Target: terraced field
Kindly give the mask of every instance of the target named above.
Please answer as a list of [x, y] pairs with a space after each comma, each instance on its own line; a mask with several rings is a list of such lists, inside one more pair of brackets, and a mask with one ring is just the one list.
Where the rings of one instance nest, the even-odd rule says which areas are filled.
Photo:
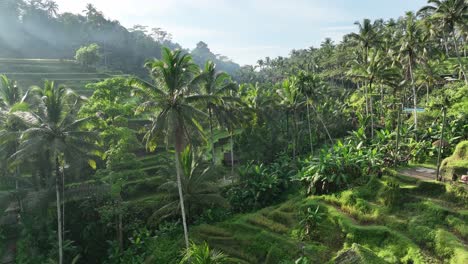
[[124, 74], [117, 72], [100, 72], [99, 70], [91, 69], [86, 69], [73, 60], [36, 59], [20, 59], [0, 58], [0, 74], [4, 74], [11, 79], [16, 80], [21, 87], [27, 88], [33, 85], [40, 85], [45, 80], [49, 80], [54, 81], [58, 84], [62, 84], [72, 89], [81, 95], [90, 96], [93, 92], [85, 88], [86, 84], [100, 81], [106, 78], [117, 76], [121, 76]]
[[[468, 248], [466, 244], [468, 237], [468, 212], [465, 205], [454, 202], [449, 191], [450, 187], [440, 183], [412, 179], [401, 176], [393, 177], [386, 176], [383, 180], [373, 179], [367, 185], [349, 190], [333, 195], [314, 196], [306, 198], [294, 197], [286, 202], [251, 214], [237, 216], [227, 221], [212, 225], [205, 224], [191, 228], [192, 237], [199, 241], [206, 241], [213, 247], [223, 251], [236, 259], [240, 263], [291, 263], [301, 255], [307, 256], [315, 263], [327, 263], [350, 248], [356, 248], [356, 243], [372, 251], [380, 263], [468, 263]], [[317, 209], [323, 214], [323, 218], [308, 240], [300, 240], [299, 235], [301, 213], [307, 208]], [[397, 182], [401, 185], [399, 189], [406, 202], [390, 208], [383, 204], [382, 198], [387, 181]], [[370, 263], [364, 261], [352, 263]]]

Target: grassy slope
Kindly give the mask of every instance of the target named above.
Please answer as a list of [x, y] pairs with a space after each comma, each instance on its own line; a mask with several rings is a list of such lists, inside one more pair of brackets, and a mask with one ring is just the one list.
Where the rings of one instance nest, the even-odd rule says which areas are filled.
[[21, 87], [27, 88], [33, 85], [40, 85], [45, 80], [52, 80], [59, 84], [63, 84], [79, 93], [83, 95], [90, 96], [93, 92], [85, 89], [86, 84], [99, 81], [114, 76], [112, 73], [102, 73], [92, 69], [84, 69], [78, 64], [72, 60], [36, 59], [10, 59], [0, 58], [0, 74], [5, 74], [10, 78], [17, 81]]
[[[249, 214], [237, 216], [227, 221], [211, 225], [205, 224], [191, 228], [192, 238], [198, 241], [206, 241], [213, 247], [219, 249], [235, 258], [242, 263], [290, 263], [304, 252], [315, 263], [325, 263], [337, 255], [338, 251], [352, 247], [353, 243], [357, 243], [375, 252], [380, 258], [390, 263], [406, 263], [411, 260], [415, 263], [468, 263], [468, 250], [466, 243], [468, 236], [468, 216], [466, 208], [449, 201], [444, 185], [430, 182], [422, 182], [402, 177], [384, 177], [383, 181], [374, 179], [365, 186], [342, 192], [338, 194], [304, 198], [297, 196], [284, 203]], [[297, 238], [299, 222], [298, 212], [308, 207], [316, 208], [317, 205], [326, 215], [310, 241], [303, 242]], [[404, 198], [397, 208], [390, 209], [382, 205], [380, 191], [385, 185], [385, 181], [396, 181], [400, 183], [400, 191]]]

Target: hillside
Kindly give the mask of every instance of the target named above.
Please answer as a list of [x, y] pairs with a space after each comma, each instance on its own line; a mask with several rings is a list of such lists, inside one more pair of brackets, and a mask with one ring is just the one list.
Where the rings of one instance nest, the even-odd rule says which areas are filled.
[[62, 84], [82, 95], [88, 96], [92, 95], [92, 91], [85, 88], [86, 84], [98, 82], [111, 77], [121, 76], [123, 75], [116, 72], [105, 72], [94, 69], [85, 69], [73, 60], [41, 59], [24, 59], [0, 58], [0, 75], [5, 75], [9, 78], [18, 82], [18, 85], [26, 89], [33, 85], [41, 86], [44, 80], [56, 81], [54, 82], [59, 85]]
[[[385, 263], [468, 263], [468, 250], [466, 243], [468, 236], [468, 212], [463, 204], [454, 202], [450, 185], [429, 181], [420, 181], [407, 176], [385, 176], [380, 180], [372, 177], [366, 185], [330, 195], [315, 196], [306, 198], [299, 196], [290, 197], [289, 201], [249, 214], [236, 216], [224, 222], [212, 225], [204, 224], [193, 228], [191, 233], [199, 242], [206, 241], [214, 247], [234, 257], [241, 263], [277, 263], [282, 260], [286, 263], [291, 263], [303, 254], [315, 263], [326, 263], [356, 243], [370, 249]], [[310, 208], [315, 211], [317, 207], [320, 215], [310, 237], [304, 240], [300, 239], [304, 216], [300, 214]], [[389, 183], [397, 184], [393, 191], [399, 194], [391, 207], [384, 204], [389, 198], [388, 191]], [[340, 263], [357, 263], [355, 262], [336, 262]]]

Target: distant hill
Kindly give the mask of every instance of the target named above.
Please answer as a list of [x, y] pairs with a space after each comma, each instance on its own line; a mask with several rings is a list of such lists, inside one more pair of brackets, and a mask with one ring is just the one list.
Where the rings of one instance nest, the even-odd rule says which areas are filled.
[[24, 88], [27, 88], [33, 85], [42, 85], [43, 81], [47, 80], [54, 81], [58, 84], [63, 84], [72, 89], [76, 92], [82, 95], [89, 96], [93, 93], [85, 88], [86, 84], [100, 81], [106, 78], [123, 75], [119, 72], [100, 72], [95, 69], [86, 69], [84, 68], [73, 60], [41, 59], [22, 59], [0, 58], [0, 75], [4, 74], [11, 79], [17, 81], [20, 86]]
[[[33, 58], [56, 59], [73, 59], [76, 51], [79, 47], [93, 43], [98, 43], [102, 57], [101, 64], [111, 69], [139, 75], [146, 76], [147, 72], [142, 66], [147, 58], [161, 58], [161, 46], [166, 46], [172, 49], [183, 48], [178, 44], [173, 42], [170, 34], [160, 28], [149, 29], [145, 26], [137, 25], [129, 29], [121, 25], [119, 21], [106, 18], [103, 13], [90, 4], [87, 5], [84, 14], [59, 13], [56, 5], [52, 5], [53, 1], [45, 0], [28, 1], [22, 0], [1, 0], [0, 5], [0, 58]], [[221, 69], [233, 74], [240, 66], [220, 55], [216, 56], [210, 52], [199, 52], [195, 49], [197, 60], [204, 63], [207, 59], [212, 59]]]

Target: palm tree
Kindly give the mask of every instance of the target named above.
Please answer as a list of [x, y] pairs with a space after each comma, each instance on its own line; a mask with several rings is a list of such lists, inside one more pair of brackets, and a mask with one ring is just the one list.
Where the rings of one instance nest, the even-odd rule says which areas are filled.
[[[219, 193], [219, 188], [215, 182], [219, 179], [218, 175], [212, 166], [208, 166], [199, 160], [201, 159], [196, 157], [189, 144], [182, 152], [180, 156], [180, 166], [183, 173], [181, 181], [182, 188], [184, 195], [184, 201], [186, 208], [186, 216], [188, 221], [192, 220], [195, 216], [206, 208], [214, 205], [223, 207], [227, 206], [225, 200]], [[171, 179], [158, 188], [163, 194], [163, 198], [166, 203], [153, 214], [153, 218], [157, 218], [162, 219], [171, 216], [178, 215], [179, 202], [178, 195], [178, 184], [176, 179]]]
[[194, 105], [202, 103], [215, 102], [213, 96], [196, 94], [193, 81], [195, 76], [200, 73], [199, 68], [193, 61], [190, 55], [183, 53], [179, 50], [172, 51], [165, 47], [162, 50], [162, 59], [159, 60], [155, 59], [149, 60], [145, 65], [149, 70], [152, 77], [155, 81], [155, 85], [137, 80], [132, 80], [132, 86], [136, 88], [136, 92], [143, 96], [146, 100], [138, 107], [143, 111], [152, 111], [154, 114], [152, 123], [145, 136], [146, 144], [147, 148], [153, 151], [156, 147], [159, 140], [172, 141], [174, 145], [175, 153], [175, 165], [180, 206], [184, 231], [185, 242], [188, 249], [189, 243], [183, 192], [182, 183], [182, 171], [180, 167], [180, 154], [184, 148], [184, 140], [194, 140], [188, 132], [191, 131], [203, 137], [202, 126], [197, 122], [207, 116], [205, 113], [197, 109]]
[[[361, 50], [361, 58], [363, 63], [368, 63], [369, 50], [380, 42], [378, 34], [376, 30], [376, 23], [372, 23], [370, 19], [364, 19], [362, 23], [356, 21], [354, 24], [358, 26], [358, 33], [352, 33], [349, 35], [351, 39], [357, 41]], [[366, 110], [366, 114], [369, 114], [369, 98], [366, 83], [364, 86], [365, 92]]]
[[193, 80], [193, 84], [201, 83], [201, 93], [212, 98], [207, 102], [206, 106], [208, 110], [210, 131], [210, 137], [212, 153], [212, 160], [213, 164], [216, 164], [216, 154], [215, 150], [213, 129], [214, 127], [214, 122], [213, 118], [215, 117], [220, 125], [223, 120], [227, 118], [227, 114], [225, 110], [225, 103], [235, 101], [235, 97], [230, 96], [227, 92], [235, 88], [235, 84], [231, 82], [230, 77], [227, 73], [218, 71], [216, 69], [216, 65], [211, 61], [207, 61], [204, 68], [203, 72]]
[[468, 21], [468, 3], [464, 0], [428, 0], [429, 5], [422, 7], [418, 12], [419, 14], [424, 13], [429, 13], [433, 21], [439, 25], [444, 35], [445, 42], [448, 43], [447, 38], [445, 35], [445, 31], [447, 31], [451, 34], [457, 58], [466, 84], [468, 84], [468, 78], [465, 70], [464, 65], [460, 57], [460, 53], [458, 45], [458, 40], [456, 36], [456, 25], [462, 25], [460, 26], [466, 25], [466, 21]]
[[[90, 150], [96, 149], [95, 143], [97, 139], [96, 133], [79, 130], [90, 118], [76, 119], [78, 101], [71, 91], [62, 86], [57, 86], [52, 82], [46, 81], [42, 90], [38, 87], [30, 91], [38, 94], [42, 99], [42, 103], [37, 113], [33, 113], [24, 121], [31, 126], [22, 133], [21, 140], [18, 150], [12, 157], [23, 160], [29, 157], [40, 155], [45, 152], [51, 153], [55, 164], [55, 182], [57, 217], [58, 243], [59, 251], [59, 264], [63, 263], [63, 235], [60, 187], [60, 176], [62, 176], [62, 184], [64, 184], [64, 163], [76, 164], [83, 161], [90, 161]], [[74, 101], [70, 101], [73, 97]]]
[[363, 59], [365, 61], [367, 61], [368, 56], [369, 52], [369, 49], [379, 42], [378, 39], [378, 35], [373, 24], [370, 19], [364, 19], [362, 23], [356, 21], [354, 24], [358, 26], [358, 33], [351, 33], [350, 36], [353, 39], [357, 41], [363, 50], [364, 54]]
[[327, 127], [323, 121], [323, 120], [319, 115], [313, 103], [319, 98], [320, 94], [324, 89], [325, 85], [321, 79], [315, 74], [311, 75], [304, 72], [300, 72], [298, 76], [298, 86], [301, 93], [306, 96], [306, 104], [307, 112], [308, 128], [310, 145], [311, 151], [311, 155], [313, 155], [312, 129], [311, 123], [310, 112], [310, 107], [311, 105], [318, 118], [322, 124], [328, 137], [331, 142], [333, 142], [330, 134]]
[[[15, 112], [26, 110], [28, 107], [24, 100], [27, 98], [28, 92], [24, 95], [20, 88], [17, 86], [16, 82], [9, 79], [6, 75], [1, 75], [0, 78], [0, 144], [1, 142], [0, 151], [0, 155], [2, 155], [2, 165], [6, 167], [8, 158], [17, 151], [19, 137], [21, 132], [24, 127], [19, 116]], [[16, 165], [15, 176], [16, 188], [18, 190], [18, 178], [20, 175], [18, 163]]]
[[356, 59], [353, 63], [351, 69], [348, 74], [356, 78], [366, 80], [369, 86], [369, 92], [371, 93], [370, 102], [371, 133], [371, 137], [373, 138], [374, 132], [373, 104], [372, 99], [372, 85], [378, 82], [382, 84], [393, 84], [396, 80], [398, 78], [398, 74], [394, 68], [390, 67], [389, 63], [384, 55], [379, 51], [375, 51], [371, 50], [369, 54], [369, 59], [368, 63], [362, 63]]
[[293, 158], [295, 158], [296, 154], [297, 135], [298, 131], [297, 126], [297, 117], [296, 117], [298, 109], [302, 103], [301, 96], [298, 86], [298, 81], [297, 77], [291, 77], [281, 82], [279, 89], [277, 89], [277, 93], [281, 100], [280, 104], [284, 106], [286, 113], [286, 125], [287, 135], [289, 138], [289, 115], [292, 114], [292, 123], [293, 127], [292, 140], [293, 154]]
[[183, 264], [221, 264], [230, 263], [230, 258], [223, 253], [209, 248], [208, 244], [205, 242], [200, 245], [198, 245], [191, 241], [190, 247], [186, 249], [183, 253], [183, 259], [178, 263]]
[[400, 41], [400, 57], [403, 62], [401, 63], [407, 66], [407, 72], [406, 76], [410, 79], [412, 90], [413, 96], [413, 111], [415, 128], [417, 129], [417, 96], [415, 84], [414, 72], [414, 68], [420, 54], [421, 44], [420, 42], [421, 32], [420, 28], [417, 23], [416, 18], [412, 12], [407, 12], [405, 19], [405, 25], [404, 32], [403, 36]]

